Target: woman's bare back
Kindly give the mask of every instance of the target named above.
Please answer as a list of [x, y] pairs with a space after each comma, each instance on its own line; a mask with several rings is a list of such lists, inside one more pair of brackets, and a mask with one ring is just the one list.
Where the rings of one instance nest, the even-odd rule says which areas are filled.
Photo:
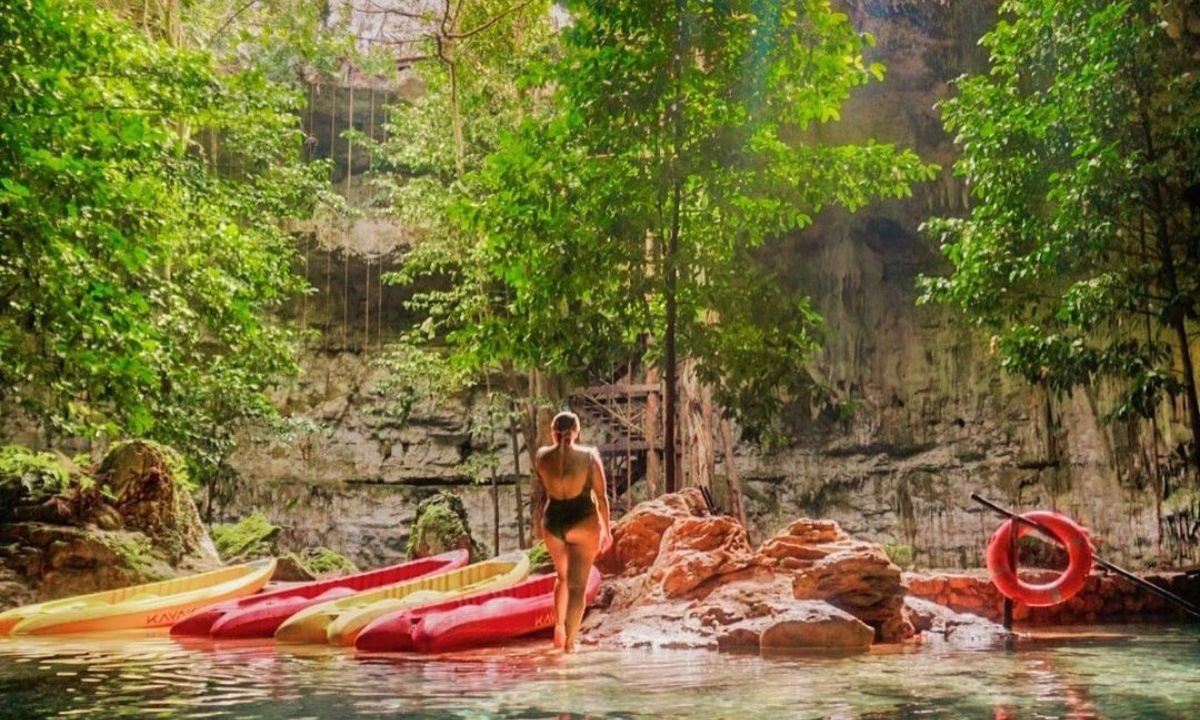
[[549, 498], [561, 500], [577, 497], [585, 492], [592, 482], [591, 469], [598, 459], [594, 448], [576, 445], [563, 448], [556, 445], [539, 448], [536, 465], [538, 474]]

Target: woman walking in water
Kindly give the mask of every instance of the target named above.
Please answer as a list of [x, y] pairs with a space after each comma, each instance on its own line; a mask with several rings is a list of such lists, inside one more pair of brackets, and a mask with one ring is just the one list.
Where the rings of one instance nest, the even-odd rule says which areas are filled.
[[[597, 449], [575, 444], [580, 431], [579, 418], [573, 413], [564, 411], [555, 416], [550, 427], [553, 445], [540, 448], [537, 454], [536, 471], [547, 498], [538, 528], [556, 568], [555, 601], [556, 614], [555, 645], [567, 652], [573, 652], [584, 609], [585, 586], [595, 557], [611, 545], [610, 519], [603, 468]], [[540, 508], [534, 507], [535, 518]]]

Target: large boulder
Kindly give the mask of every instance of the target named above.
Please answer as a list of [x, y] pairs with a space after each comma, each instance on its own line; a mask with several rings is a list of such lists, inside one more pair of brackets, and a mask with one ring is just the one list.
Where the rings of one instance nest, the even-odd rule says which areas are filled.
[[4, 587], [0, 603], [13, 604], [93, 592], [214, 568], [220, 563], [187, 487], [185, 466], [174, 452], [156, 443], [138, 440], [116, 444], [93, 471], [59, 454], [38, 452], [15, 445], [0, 449], [0, 493], [8, 503], [0, 514], [0, 563], [3, 567]]
[[[870, 645], [875, 635], [873, 629], [851, 615], [822, 601], [800, 601], [792, 598], [787, 578], [776, 578], [764, 568], [749, 568], [723, 577], [730, 581], [708, 586], [711, 591], [691, 599], [665, 597], [655, 601], [626, 604], [619, 611], [593, 612], [585, 622], [584, 643], [622, 647], [687, 648], [735, 651], [864, 650]], [[628, 583], [629, 578], [616, 578], [615, 584]]]
[[469, 550], [472, 563], [488, 556], [483, 546], [475, 540], [471, 534], [468, 517], [461, 499], [448, 493], [440, 492], [423, 500], [418, 504], [406, 551], [407, 559], [423, 558], [458, 549]]
[[318, 546], [297, 552], [288, 552], [277, 558], [276, 571], [272, 577], [273, 581], [288, 582], [323, 580], [353, 574], [359, 571], [356, 565], [343, 555], [327, 548]]
[[689, 608], [688, 615], [713, 632], [721, 649], [742, 649], [782, 651], [820, 649], [861, 650], [869, 647], [875, 636], [874, 631], [861, 621], [825, 602], [795, 599], [790, 597], [787, 580], [781, 576], [769, 580], [757, 579], [739, 580], [722, 585]]
[[712, 513], [699, 490], [690, 489], [643, 503], [613, 524], [614, 547], [597, 561], [598, 567], [609, 576], [586, 624], [585, 641], [615, 645], [785, 651], [804, 649], [862, 650], [874, 640], [897, 641], [912, 635], [913, 629], [904, 617], [901, 574], [877, 545], [852, 540], [834, 523], [826, 521], [798, 521], [756, 551], [750, 544], [744, 528], [731, 517]]
[[905, 605], [916, 629], [922, 633], [922, 638], [927, 641], [939, 641], [957, 647], [992, 647], [1001, 645], [1015, 637], [1011, 632], [1006, 630], [999, 624], [973, 614], [956, 612], [948, 607], [918, 597], [910, 596], [905, 599]]
[[845, 610], [874, 628], [880, 641], [890, 642], [903, 640], [914, 635], [914, 627], [905, 616], [904, 605], [905, 589], [900, 568], [892, 562], [879, 544], [852, 539], [831, 521], [802, 519], [794, 522], [764, 544], [761, 553], [766, 562], [793, 574], [793, 594], [798, 599], [819, 599]]
[[13, 580], [21, 579], [29, 590], [23, 593], [11, 592], [10, 603], [16, 604], [37, 599], [55, 598], [87, 593], [172, 577], [175, 569], [156, 551], [143, 533], [119, 530], [102, 530], [93, 526], [80, 527], [45, 523], [23, 522], [0, 525], [0, 561], [13, 576]]
[[359, 572], [354, 563], [340, 553], [322, 546], [310, 547], [297, 550], [281, 547], [280, 541], [282, 528], [270, 522], [262, 512], [254, 511], [235, 523], [213, 526], [212, 531], [213, 539], [221, 559], [227, 563], [241, 563], [256, 559], [273, 557], [277, 559], [276, 570], [271, 580], [283, 582], [298, 582], [332, 578]]
[[150, 441], [133, 440], [115, 445], [107, 452], [95, 474], [97, 479], [107, 490], [126, 530], [140, 532], [150, 539], [154, 547], [171, 565], [212, 566], [218, 562], [218, 556], [188, 489], [186, 465], [174, 450]]
[[597, 567], [605, 574], [633, 576], [647, 571], [659, 556], [663, 535], [678, 519], [707, 516], [707, 506], [699, 490], [690, 488], [681, 492], [664, 495], [658, 498], [640, 503], [612, 526], [613, 544], [609, 551], [597, 559]]
[[733, 518], [726, 516], [680, 518], [662, 534], [659, 553], [648, 572], [649, 589], [656, 595], [664, 597], [683, 597], [714, 580], [750, 566], [754, 560], [753, 550], [748, 541], [745, 529]]
[[280, 554], [277, 544], [282, 528], [271, 523], [262, 512], [255, 511], [235, 523], [212, 526], [212, 537], [221, 559], [228, 563], [238, 563], [265, 557], [274, 557]]

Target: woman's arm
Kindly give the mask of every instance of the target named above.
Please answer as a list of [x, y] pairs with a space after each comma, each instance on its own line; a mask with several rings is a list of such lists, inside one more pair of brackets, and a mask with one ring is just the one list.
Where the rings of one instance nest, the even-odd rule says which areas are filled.
[[[535, 462], [530, 477], [530, 514], [533, 539], [544, 541], [543, 533], [544, 529], [542, 521], [546, 502], [545, 488], [541, 480], [537, 462]], [[538, 454], [540, 460], [540, 450]]]
[[612, 543], [610, 520], [610, 510], [606, 487], [606, 480], [603, 465], [598, 450], [592, 449], [592, 468], [591, 474], [592, 488], [596, 500], [598, 514], [601, 526], [601, 534], [600, 551], [604, 552]]

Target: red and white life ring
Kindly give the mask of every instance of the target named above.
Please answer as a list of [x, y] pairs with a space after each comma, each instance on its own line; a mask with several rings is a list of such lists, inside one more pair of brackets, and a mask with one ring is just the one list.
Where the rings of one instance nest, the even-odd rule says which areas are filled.
[[1014, 520], [1007, 520], [991, 537], [987, 550], [987, 564], [992, 582], [1002, 594], [1011, 599], [1029, 606], [1051, 606], [1068, 600], [1082, 589], [1092, 569], [1094, 552], [1085, 530], [1071, 519], [1056, 513], [1045, 511], [1031, 511], [1022, 516], [1045, 527], [1066, 548], [1069, 558], [1068, 568], [1054, 581], [1043, 584], [1033, 584], [1022, 581], [1018, 576], [1010, 555], [1010, 542], [1016, 542], [1034, 529], [1025, 523], [1018, 523], [1016, 539], [1012, 539]]

